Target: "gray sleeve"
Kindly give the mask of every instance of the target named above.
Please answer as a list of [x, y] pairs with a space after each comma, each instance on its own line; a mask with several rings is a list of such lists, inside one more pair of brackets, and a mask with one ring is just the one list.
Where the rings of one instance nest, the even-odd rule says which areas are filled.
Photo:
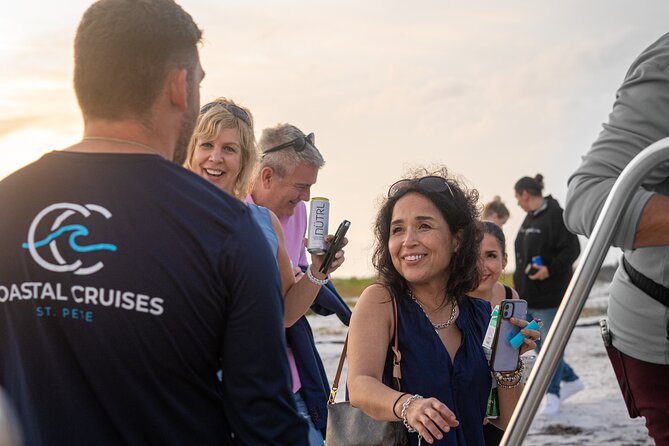
[[[591, 234], [600, 212], [617, 178], [628, 163], [639, 153], [651, 144], [669, 135], [669, 72], [667, 66], [669, 59], [669, 39], [665, 39], [660, 47], [652, 47], [639, 57], [628, 73], [618, 92], [609, 120], [588, 153], [583, 157], [581, 165], [569, 179], [567, 199], [564, 216], [566, 226], [573, 232], [587, 236]], [[621, 224], [614, 237], [613, 245], [627, 249], [632, 249], [637, 228], [643, 209], [655, 190], [654, 186], [664, 183], [669, 176], [669, 163], [664, 163], [647, 176], [642, 185], [635, 193], [630, 205], [624, 213]]]

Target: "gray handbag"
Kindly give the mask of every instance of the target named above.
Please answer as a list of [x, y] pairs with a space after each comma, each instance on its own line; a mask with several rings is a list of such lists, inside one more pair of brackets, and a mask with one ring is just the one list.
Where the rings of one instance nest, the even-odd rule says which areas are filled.
[[[343, 366], [346, 357], [348, 334], [343, 348], [338, 367], [333, 383], [327, 406], [328, 414], [325, 442], [326, 446], [408, 446], [407, 432], [402, 422], [381, 421], [373, 419], [360, 410], [351, 406], [349, 401], [335, 403], [335, 398]], [[398, 348], [397, 305], [393, 296], [394, 333], [393, 358], [393, 388], [399, 391], [401, 377], [400, 364], [401, 356]]]

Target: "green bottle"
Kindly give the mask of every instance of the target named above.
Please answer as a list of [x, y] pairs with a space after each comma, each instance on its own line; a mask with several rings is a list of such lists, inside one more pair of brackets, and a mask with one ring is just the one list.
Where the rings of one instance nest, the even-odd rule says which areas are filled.
[[492, 387], [488, 399], [486, 409], [486, 417], [490, 419], [494, 419], [498, 418], [499, 414], [499, 408], [498, 391], [497, 387]]

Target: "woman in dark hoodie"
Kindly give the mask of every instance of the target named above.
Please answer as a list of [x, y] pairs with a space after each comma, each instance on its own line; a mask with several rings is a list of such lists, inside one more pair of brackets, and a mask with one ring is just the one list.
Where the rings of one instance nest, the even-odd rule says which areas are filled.
[[[516, 261], [516, 270], [514, 274], [514, 285], [519, 295], [528, 302], [527, 320], [535, 318], [542, 320], [541, 339], [545, 338], [572, 276], [572, 265], [581, 252], [578, 237], [568, 231], [563, 221], [563, 210], [552, 196], [543, 196], [543, 175], [537, 174], [534, 178], [522, 177], [514, 186], [517, 203], [527, 214], [520, 228], [515, 241]], [[544, 400], [543, 411], [544, 415], [556, 415], [560, 408], [560, 401], [583, 389], [584, 385], [568, 364], [561, 358], [560, 362], [551, 382]], [[537, 344], [537, 352], [541, 347], [541, 340]]]

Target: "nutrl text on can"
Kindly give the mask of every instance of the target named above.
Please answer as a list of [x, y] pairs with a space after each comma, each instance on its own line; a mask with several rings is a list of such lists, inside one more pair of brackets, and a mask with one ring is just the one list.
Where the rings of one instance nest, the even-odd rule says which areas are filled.
[[329, 199], [321, 197], [315, 197], [311, 199], [309, 219], [308, 232], [307, 251], [314, 254], [325, 254], [327, 247], [324, 237], [328, 234], [329, 216]]

